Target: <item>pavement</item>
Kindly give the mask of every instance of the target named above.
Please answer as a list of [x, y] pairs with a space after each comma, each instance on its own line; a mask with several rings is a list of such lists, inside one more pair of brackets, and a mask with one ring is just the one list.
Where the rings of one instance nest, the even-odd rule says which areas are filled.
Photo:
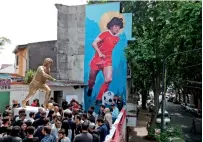
[[150, 116], [150, 112], [149, 114], [148, 110], [142, 109], [140, 107], [140, 111], [137, 121], [137, 127], [133, 129], [132, 130], [130, 133], [129, 138], [129, 142], [151, 142], [153, 141], [149, 141], [144, 138], [147, 136], [148, 132], [146, 128], [147, 124], [147, 123], [150, 119], [151, 118]]
[[[184, 133], [185, 141], [188, 142], [202, 142], [202, 118], [199, 118], [195, 117], [192, 113], [185, 111], [187, 110], [182, 109], [180, 104], [176, 104], [169, 102], [167, 102], [166, 106], [166, 110], [168, 111], [171, 116], [171, 123], [176, 125], [180, 125]], [[196, 125], [196, 133], [191, 133], [190, 131], [192, 127], [192, 122], [194, 118]]]

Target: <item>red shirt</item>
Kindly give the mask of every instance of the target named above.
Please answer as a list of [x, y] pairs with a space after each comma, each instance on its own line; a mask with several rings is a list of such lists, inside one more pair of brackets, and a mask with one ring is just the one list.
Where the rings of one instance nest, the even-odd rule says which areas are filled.
[[34, 101], [31, 105], [31, 106], [36, 107], [37, 107], [37, 103], [34, 103]]
[[[118, 42], [120, 40], [118, 36], [114, 35], [109, 31], [104, 31], [106, 32], [103, 32], [97, 37], [101, 39], [101, 42], [98, 43], [98, 46], [102, 54], [103, 54], [107, 57], [111, 57], [112, 55], [112, 53], [113, 49]], [[96, 52], [95, 56], [98, 56], [98, 53]]]
[[92, 60], [91, 65], [92, 66], [100, 64], [103, 64], [105, 66], [111, 66], [112, 64], [112, 53], [114, 48], [119, 41], [120, 39], [117, 35], [113, 35], [110, 31], [107, 31], [103, 32], [97, 37], [101, 39], [101, 40], [98, 44], [98, 48], [100, 49], [101, 53], [105, 55], [107, 57], [105, 58], [104, 59], [99, 57], [98, 53], [96, 51], [95, 55]]

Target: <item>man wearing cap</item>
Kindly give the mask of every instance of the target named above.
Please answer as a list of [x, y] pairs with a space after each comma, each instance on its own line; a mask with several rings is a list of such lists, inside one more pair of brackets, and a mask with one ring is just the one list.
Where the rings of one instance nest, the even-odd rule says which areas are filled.
[[96, 126], [95, 123], [90, 123], [89, 126], [88, 131], [91, 135], [92, 133], [93, 138], [93, 142], [100, 142], [100, 135], [98, 131], [95, 131]]

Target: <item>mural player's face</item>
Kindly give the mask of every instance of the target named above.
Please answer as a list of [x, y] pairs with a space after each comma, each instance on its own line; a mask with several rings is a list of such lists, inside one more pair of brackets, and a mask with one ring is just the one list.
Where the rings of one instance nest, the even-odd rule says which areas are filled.
[[111, 32], [115, 35], [118, 34], [119, 30], [120, 30], [120, 26], [116, 25], [114, 25], [114, 26], [110, 28]]

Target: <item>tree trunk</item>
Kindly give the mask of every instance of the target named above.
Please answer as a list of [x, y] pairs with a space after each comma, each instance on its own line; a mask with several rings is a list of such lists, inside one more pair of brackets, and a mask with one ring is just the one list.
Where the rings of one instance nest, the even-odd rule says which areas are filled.
[[144, 88], [142, 91], [142, 108], [145, 109], [146, 109], [146, 104], [147, 96], [147, 92]]
[[183, 101], [185, 104], [186, 102], [186, 95], [184, 90], [182, 89]]
[[159, 74], [154, 80], [153, 88], [154, 94], [154, 106], [155, 104], [154, 110], [152, 114], [151, 119], [150, 126], [154, 126], [156, 121], [156, 116], [159, 109], [159, 101], [160, 87], [160, 79]]
[[177, 101], [181, 102], [181, 94], [179, 88], [178, 90], [179, 100]]

